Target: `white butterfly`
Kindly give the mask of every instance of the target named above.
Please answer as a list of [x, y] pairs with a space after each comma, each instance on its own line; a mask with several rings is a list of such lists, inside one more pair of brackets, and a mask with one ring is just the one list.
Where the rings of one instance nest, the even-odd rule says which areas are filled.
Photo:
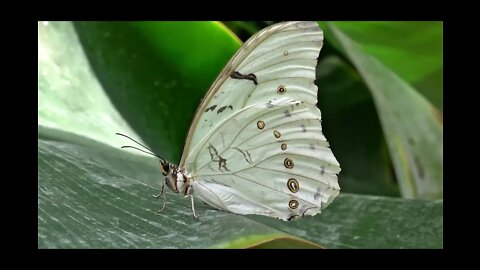
[[316, 22], [284, 22], [267, 27], [249, 39], [228, 63], [211, 87], [197, 110], [188, 134], [179, 166], [170, 163], [160, 157], [161, 170], [165, 178], [161, 193], [155, 196], [165, 195], [165, 185], [173, 191], [191, 197], [193, 215], [196, 217], [193, 196], [216, 208], [237, 214], [258, 214], [288, 220], [316, 214], [329, 205], [338, 194], [340, 189], [337, 178], [340, 168], [322, 132], [320, 111], [317, 107], [317, 88], [315, 84], [317, 59], [323, 43], [323, 33]]

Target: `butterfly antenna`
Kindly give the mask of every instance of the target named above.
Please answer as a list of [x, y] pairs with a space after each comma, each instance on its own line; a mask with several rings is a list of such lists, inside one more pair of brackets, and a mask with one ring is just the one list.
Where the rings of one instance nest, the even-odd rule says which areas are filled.
[[120, 148], [132, 148], [145, 153], [155, 156], [163, 160], [164, 159], [154, 153], [148, 152], [133, 146], [123, 146]]
[[120, 148], [132, 148], [145, 153], [155, 156], [159, 158], [164, 162], [166, 162], [166, 160], [157, 154], [152, 150], [139, 142], [128, 136], [120, 133], [116, 133], [116, 135], [119, 135], [127, 138], [131, 140], [141, 146], [150, 151], [151, 152], [148, 152], [133, 146], [123, 146]]

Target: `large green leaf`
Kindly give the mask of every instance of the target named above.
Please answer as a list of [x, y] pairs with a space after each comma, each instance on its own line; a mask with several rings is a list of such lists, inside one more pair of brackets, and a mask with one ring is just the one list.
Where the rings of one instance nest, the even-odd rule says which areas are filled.
[[75, 28], [89, 61], [100, 83], [117, 110], [147, 144], [166, 158], [178, 163], [189, 126], [196, 108], [209, 87], [224, 65], [240, 46], [240, 41], [221, 24], [213, 22], [76, 22]]
[[[167, 194], [167, 207], [161, 216], [154, 215], [154, 210], [161, 206], [161, 202], [151, 196], [160, 190], [161, 176], [155, 159], [140, 157], [80, 136], [39, 127], [38, 156], [39, 180], [38, 187], [38, 244], [40, 248], [180, 248], [233, 247], [246, 247], [262, 241], [288, 236], [286, 234], [240, 216], [232, 215], [208, 209], [201, 204], [197, 204], [197, 211], [202, 215], [201, 222], [197, 222], [192, 216], [188, 200]], [[243, 224], [243, 229], [229, 230], [236, 224]]]
[[321, 215], [303, 220], [300, 224], [294, 224], [284, 223], [263, 217], [252, 217], [252, 219], [282, 231], [316, 242], [327, 248], [443, 248], [443, 200], [433, 201], [423, 201], [363, 195], [343, 194], [330, 206]]
[[161, 206], [162, 202], [150, 196], [159, 192], [161, 179], [157, 160], [138, 156], [84, 137], [39, 126], [38, 155], [38, 248], [241, 248], [245, 247], [272, 248], [294, 247], [301, 248], [317, 248], [321, 246], [329, 248], [406, 248], [410, 247], [441, 248], [443, 244], [443, 202], [428, 202], [355, 195], [342, 195], [320, 215], [291, 222], [257, 216], [240, 216], [212, 209], [197, 200], [195, 209], [200, 216], [199, 222], [192, 217], [189, 200], [175, 194], [167, 193], [167, 208], [158, 216], [153, 211]]
[[123, 141], [111, 131], [121, 131], [138, 137], [118, 112], [105, 93], [101, 84], [97, 79], [88, 62], [71, 23], [63, 22], [38, 22], [38, 120], [39, 124], [48, 127], [55, 128], [94, 138], [102, 142], [113, 145], [117, 145]]
[[443, 22], [354, 22], [350, 21], [348, 22], [321, 22], [320, 24], [324, 29], [326, 42], [327, 42], [346, 54], [344, 48], [338, 40], [335, 34], [330, 31], [329, 25], [333, 25], [339, 30], [351, 39], [366, 53], [374, 57], [404, 80], [413, 86], [423, 95], [439, 109], [443, 111]]
[[330, 144], [332, 150], [341, 165], [342, 170], [339, 179], [339, 184], [343, 192], [390, 196], [400, 196], [393, 172], [389, 155], [383, 132], [378, 118], [373, 100], [366, 86], [354, 69], [335, 56], [321, 57], [317, 70], [317, 83], [319, 87], [318, 96], [318, 105], [322, 112], [322, 122], [324, 133]]
[[430, 199], [443, 197], [443, 121], [440, 114], [428, 101], [397, 75], [391, 71], [375, 58], [367, 53], [344, 33], [333, 25], [328, 25], [368, 86], [372, 94], [386, 137], [401, 191], [404, 197], [411, 198], [421, 198]]

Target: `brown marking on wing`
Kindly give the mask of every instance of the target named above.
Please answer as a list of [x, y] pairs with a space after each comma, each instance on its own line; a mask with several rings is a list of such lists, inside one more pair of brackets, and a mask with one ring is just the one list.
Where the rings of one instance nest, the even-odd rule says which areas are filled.
[[236, 79], [245, 79], [253, 81], [256, 86], [258, 83], [257, 79], [255, 74], [251, 73], [246, 75], [242, 74], [237, 71], [234, 71], [230, 76], [231, 78]]

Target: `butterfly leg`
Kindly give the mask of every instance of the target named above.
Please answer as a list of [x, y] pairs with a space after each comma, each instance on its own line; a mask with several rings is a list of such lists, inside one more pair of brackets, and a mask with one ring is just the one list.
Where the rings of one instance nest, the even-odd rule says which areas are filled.
[[151, 195], [155, 198], [159, 198], [163, 193], [164, 189], [164, 185], [163, 185], [160, 193], [156, 195]]
[[165, 181], [163, 185], [160, 193], [156, 195], [153, 195], [154, 198], [159, 198], [163, 193], [163, 204], [162, 208], [155, 211], [155, 214], [159, 215], [161, 211], [162, 212], [166, 206], [166, 198], [165, 185]]
[[193, 195], [190, 195], [191, 201], [192, 211], [195, 218], [198, 219], [198, 215], [197, 217], [194, 206], [194, 200]]

